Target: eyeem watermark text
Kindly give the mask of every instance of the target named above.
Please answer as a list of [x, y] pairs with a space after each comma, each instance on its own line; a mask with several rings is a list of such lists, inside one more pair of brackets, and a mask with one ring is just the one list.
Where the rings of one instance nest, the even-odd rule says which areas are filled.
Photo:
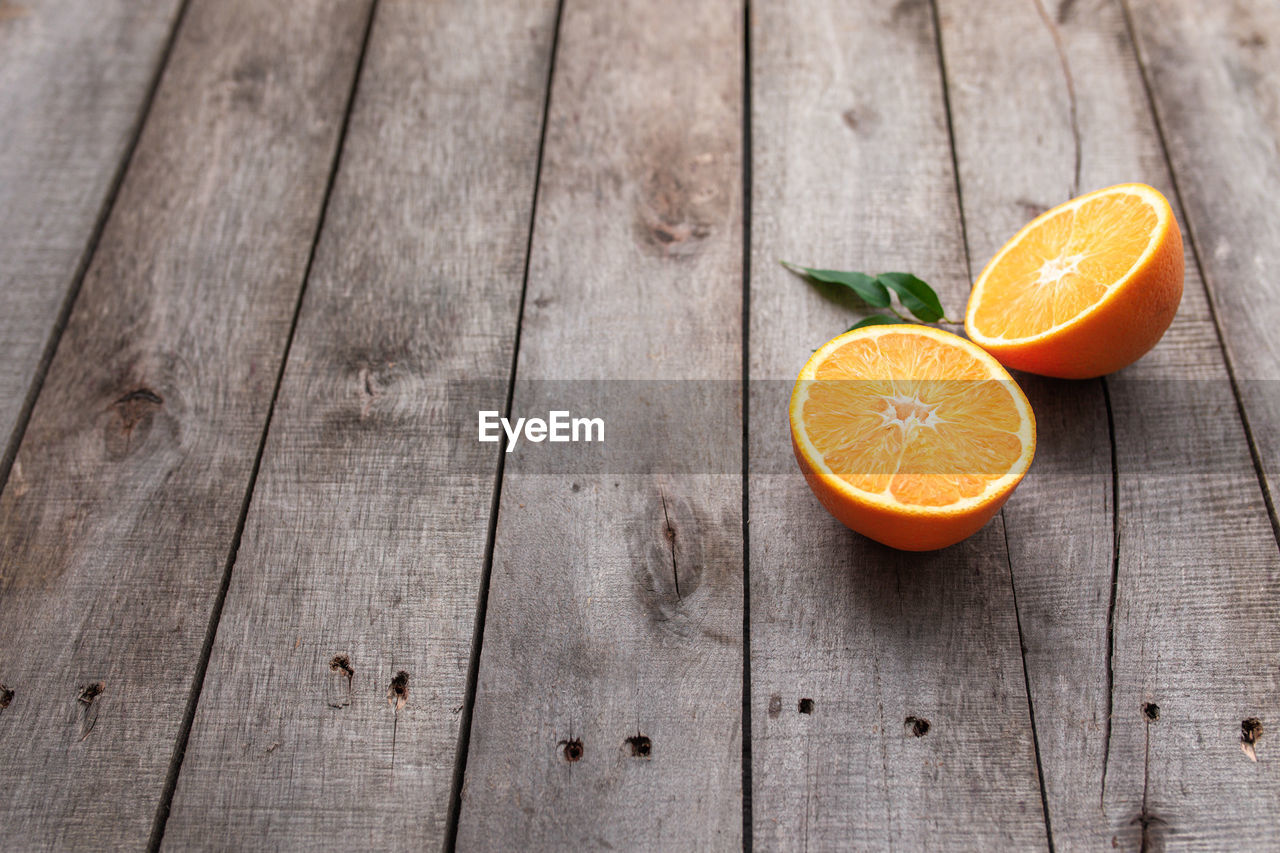
[[504, 432], [507, 438], [506, 453], [513, 452], [522, 434], [529, 442], [539, 443], [545, 440], [552, 442], [604, 442], [604, 422], [602, 418], [587, 418], [571, 417], [569, 411], [551, 410], [546, 420], [539, 418], [518, 418], [513, 424], [496, 410], [478, 412], [478, 441], [483, 442], [498, 442]]

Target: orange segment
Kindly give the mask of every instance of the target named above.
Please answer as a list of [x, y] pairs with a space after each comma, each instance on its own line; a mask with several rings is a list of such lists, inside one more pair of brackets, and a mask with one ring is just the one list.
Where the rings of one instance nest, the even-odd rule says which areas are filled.
[[1181, 236], [1167, 200], [1157, 190], [1142, 184], [1125, 184], [1090, 193], [1056, 207], [1032, 221], [1002, 248], [982, 272], [970, 296], [965, 325], [970, 338], [1010, 367], [1066, 378], [1084, 378], [1114, 371], [1141, 357], [1159, 340], [1175, 314], [1182, 292], [1183, 262]]
[[922, 550], [947, 546], [975, 532], [996, 512], [1024, 474], [1035, 450], [1034, 420], [1026, 397], [994, 358], [958, 336], [929, 327], [898, 325], [865, 328], [842, 335], [818, 350], [802, 371], [792, 396], [790, 416], [793, 442], [800, 465], [817, 497], [841, 522], [870, 537], [899, 549]]

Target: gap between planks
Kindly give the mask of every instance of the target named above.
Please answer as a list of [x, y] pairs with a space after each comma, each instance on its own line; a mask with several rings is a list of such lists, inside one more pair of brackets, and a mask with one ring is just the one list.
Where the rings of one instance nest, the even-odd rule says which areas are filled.
[[[974, 278], [971, 247], [965, 213], [962, 180], [957, 149], [950, 91], [938, 4], [938, 0], [930, 0], [930, 9], [951, 162], [956, 204], [967, 278], [971, 286]], [[1045, 777], [1036, 722], [1021, 619], [1018, 608], [1016, 587], [1004, 510], [999, 515], [1009, 573], [1009, 579], [1027, 702], [1028, 715], [1048, 850], [1053, 853], [1054, 849]], [[1076, 130], [1077, 147], [1075, 184], [1078, 188], [1080, 170], [1078, 132]], [[1113, 470], [1115, 455], [1115, 437], [1112, 429], [1110, 435]], [[1113, 521], [1113, 536], [1118, 536], [1118, 516]], [[1073, 130], [1075, 125], [1073, 105]], [[1114, 592], [1112, 602], [1114, 609]]]
[[741, 490], [743, 612], [742, 617], [742, 844], [745, 853], [753, 850], [751, 666], [750, 577], [749, 427], [750, 417], [750, 328], [752, 186], [751, 9], [750, 0], [744, 0], [742, 8], [743, 19], [742, 116], [742, 330], [742, 391], [741, 396], [742, 440]]
[[1280, 548], [1280, 521], [1265, 473], [1254, 432], [1249, 420], [1233, 362], [1227, 349], [1222, 326], [1202, 258], [1201, 249], [1193, 223], [1188, 216], [1177, 170], [1170, 154], [1164, 123], [1151, 85], [1150, 74], [1142, 55], [1128, 0], [1116, 0], [1122, 16], [1153, 122], [1163, 158], [1166, 164], [1176, 203], [1186, 225], [1187, 238], [1198, 273], [1209, 297], [1206, 301], [1241, 423], [1250, 453], [1251, 459], [1272, 528], [1273, 536]]
[[[497, 450], [498, 458], [490, 510], [466, 682], [445, 831], [444, 851], [453, 851], [456, 847], [479, 670], [503, 479], [505, 467], [507, 439], [505, 432], [499, 439]], [[507, 420], [511, 417], [533, 243], [548, 121], [564, 4], [565, 0], [558, 0], [552, 34], [552, 40], [544, 91], [543, 108], [528, 225], [521, 285], [503, 415]]]
[[6, 488], [12, 468], [49, 370], [112, 211], [150, 113], [161, 81], [168, 66], [175, 42], [191, 0], [181, 0], [155, 70], [149, 83], [128, 141], [111, 180], [86, 244], [60, 308], [18, 414], [0, 462], [0, 494]]
[[340, 163], [379, 0], [371, 0], [354, 72], [345, 105], [337, 142], [331, 160], [320, 212], [312, 237], [301, 285], [294, 305], [289, 328], [251, 470], [239, 512], [231, 546], [210, 617], [206, 634], [194, 674], [187, 704], [159, 801], [148, 846], [152, 853], [160, 850], [213, 647], [239, 550], [275, 409], [311, 273], [320, 236], [323, 232], [332, 193]]

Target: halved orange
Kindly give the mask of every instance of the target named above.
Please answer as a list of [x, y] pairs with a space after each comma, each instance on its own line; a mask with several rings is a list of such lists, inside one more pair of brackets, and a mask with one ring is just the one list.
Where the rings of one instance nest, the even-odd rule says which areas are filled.
[[1137, 360], [1155, 345], [1173, 320], [1182, 294], [1184, 262], [1181, 234], [1169, 203], [1161, 193], [1146, 184], [1128, 183], [1092, 192], [1047, 211], [1020, 230], [988, 263], [971, 291], [964, 323], [968, 336], [1008, 367], [1061, 378], [1089, 378], [1113, 372]]
[[959, 336], [931, 327], [912, 325], [880, 325], [850, 331], [817, 349], [801, 372], [789, 403], [791, 432], [796, 459], [818, 500], [845, 526], [887, 545], [904, 550], [932, 550], [954, 544], [979, 530], [998, 511], [1028, 469], [1035, 449], [1035, 421], [1028, 401], [1006, 370], [990, 355]]

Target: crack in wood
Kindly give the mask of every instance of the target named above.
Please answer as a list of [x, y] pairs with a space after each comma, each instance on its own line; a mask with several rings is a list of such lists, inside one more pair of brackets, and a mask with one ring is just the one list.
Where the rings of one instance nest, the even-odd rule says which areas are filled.
[[370, 414], [374, 404], [381, 395], [376, 386], [374, 375], [368, 366], [362, 366], [357, 374], [361, 384], [360, 391], [361, 403], [361, 419], [367, 418]]
[[1117, 601], [1120, 547], [1118, 455], [1113, 407], [1106, 377], [1099, 379], [1107, 420], [1111, 465], [1112, 555], [1110, 593], [1106, 624], [1107, 644], [1106, 671], [1106, 707], [1104, 719], [1104, 743], [1099, 803], [1105, 812], [1106, 787], [1112, 736], [1112, 723], [1114, 695], [1115, 613]]
[[[1079, 191], [1082, 163], [1082, 153], [1081, 136], [1078, 120], [1078, 109], [1074, 78], [1060, 30], [1057, 24], [1044, 7], [1042, 0], [1032, 0], [1038, 12], [1050, 34], [1060, 62], [1066, 85], [1069, 104], [1069, 121], [1074, 147], [1074, 159], [1073, 176], [1070, 191], [1071, 198], [1077, 196]], [[1065, 20], [1064, 10], [1069, 10], [1071, 0], [1067, 0], [1059, 10], [1059, 20]]]
[[660, 489], [660, 496], [664, 515], [665, 533], [670, 549], [673, 576], [676, 595], [678, 600], [682, 600], [676, 555], [676, 532], [671, 524], [664, 492]]
[[1139, 817], [1141, 826], [1141, 849], [1144, 853], [1148, 850], [1150, 818], [1148, 808], [1149, 774], [1150, 765], [1149, 758], [1150, 736], [1150, 721], [1148, 721], [1145, 732], [1144, 753], [1144, 773], [1141, 809]]
[[[1041, 755], [1034, 703], [1027, 661], [1027, 649], [1022, 624], [1012, 563], [1012, 555], [1009, 543], [1007, 519], [1003, 508], [999, 514], [1009, 576], [1010, 589], [1018, 637], [1020, 657], [1024, 679], [1024, 686], [1027, 703], [1028, 717], [1034, 752], [1038, 783], [1046, 834], [1046, 841], [1050, 853], [1054, 851], [1053, 834], [1049, 811], [1047, 789]], [[916, 734], [918, 738], [928, 731], [928, 721], [924, 721], [925, 730]]]
[[118, 405], [136, 401], [140, 401], [160, 405], [164, 404], [163, 398], [149, 388], [143, 387], [134, 390], [123, 395], [114, 402]]
[[[890, 791], [888, 764], [888, 732], [886, 726], [883, 701], [877, 703], [879, 720], [878, 739], [881, 756], [882, 786], [886, 792]], [[885, 813], [885, 824], [887, 832], [887, 838], [892, 839], [893, 833], [891, 798], [887, 796], [883, 798]], [[877, 691], [882, 691], [878, 664], [874, 666], [874, 671]]]
[[94, 704], [97, 697], [105, 691], [105, 682], [99, 681], [83, 685], [77, 697], [77, 703], [79, 710], [81, 733], [79, 741], [84, 741], [95, 727], [98, 711]]
[[406, 670], [400, 670], [395, 675], [389, 685], [387, 696], [388, 704], [393, 707], [393, 731], [391, 753], [391, 766], [394, 770], [399, 711], [407, 704], [409, 695], [408, 687], [409, 675]]
[[1163, 849], [1161, 839], [1154, 830], [1157, 825], [1164, 824], [1163, 820], [1151, 813], [1149, 806], [1150, 752], [1150, 741], [1151, 725], [1160, 719], [1160, 710], [1158, 704], [1148, 701], [1142, 707], [1145, 723], [1143, 789], [1140, 810], [1137, 820], [1141, 829], [1140, 852], [1145, 853], [1150, 850]]

